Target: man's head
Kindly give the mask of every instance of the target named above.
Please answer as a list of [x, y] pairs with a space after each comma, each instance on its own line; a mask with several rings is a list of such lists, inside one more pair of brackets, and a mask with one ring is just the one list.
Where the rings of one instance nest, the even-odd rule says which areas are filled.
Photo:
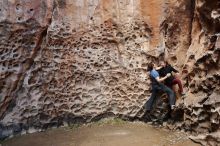
[[161, 60], [160, 65], [163, 67], [165, 67], [169, 65], [168, 61], [166, 60], [162, 61]]
[[154, 64], [153, 63], [149, 63], [147, 69], [147, 71], [149, 71], [153, 70], [154, 66]]
[[166, 67], [166, 62], [165, 61], [161, 61], [160, 64], [162, 67]]

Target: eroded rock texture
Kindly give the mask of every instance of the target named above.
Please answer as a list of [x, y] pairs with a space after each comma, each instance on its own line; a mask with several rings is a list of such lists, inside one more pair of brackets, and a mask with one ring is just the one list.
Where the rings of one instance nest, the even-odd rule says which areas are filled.
[[220, 55], [219, 36], [220, 28], [219, 21], [220, 19], [219, 14], [220, 2], [216, 0], [211, 2], [209, 1], [196, 1], [196, 6], [195, 17], [193, 22], [192, 37], [192, 41], [191, 45], [188, 50], [187, 55], [188, 60], [184, 67], [188, 70], [188, 74], [185, 79], [187, 80], [190, 93], [185, 100], [185, 107], [186, 105], [184, 126], [187, 130], [192, 130], [194, 134], [202, 133], [202, 134], [206, 133], [207, 135], [200, 136], [196, 139], [204, 140], [202, 144], [207, 145], [218, 145], [219, 141], [219, 125], [220, 107], [219, 103], [220, 91]]
[[191, 132], [196, 135], [199, 134], [199, 136], [192, 137], [195, 141], [200, 142], [204, 145], [218, 145], [219, 141], [219, 120], [220, 113], [219, 106], [220, 84], [220, 58], [219, 33], [220, 29], [219, 24], [219, 11], [220, 5], [219, 1], [201, 1], [197, 0], [195, 4], [194, 18], [192, 22], [191, 42], [190, 46], [187, 50], [187, 55], [185, 62], [183, 66], [184, 77], [183, 78], [186, 82], [185, 86], [187, 86], [189, 90], [187, 95], [184, 100], [178, 102], [184, 109], [184, 120], [181, 124], [177, 124], [175, 128], [183, 128]]
[[[36, 2], [38, 6], [34, 7], [34, 2], [27, 8], [28, 3], [20, 1], [6, 2], [3, 3], [8, 10], [13, 9], [16, 15], [20, 14], [23, 16], [20, 20], [20, 15], [16, 21], [5, 19], [1, 21], [2, 25], [10, 24], [12, 28], [8, 29], [8, 33], [2, 33], [3, 39], [7, 34], [12, 33], [11, 37], [4, 39], [3, 52], [7, 45], [17, 45], [12, 38], [16, 41], [17, 35], [20, 35], [22, 40], [16, 47], [23, 49], [17, 57], [21, 57], [16, 60], [18, 71], [10, 70], [8, 65], [2, 74], [1, 111], [1, 121], [3, 129], [3, 135], [7, 136], [18, 131], [23, 129], [31, 131], [31, 128], [42, 130], [48, 127], [64, 125], [66, 123], [85, 122], [99, 119], [105, 116], [134, 116], [144, 103], [149, 95], [149, 81], [145, 81], [148, 75], [146, 73], [146, 66], [149, 61], [156, 60], [160, 53], [160, 40], [151, 35], [160, 35], [158, 30], [154, 34], [152, 31], [153, 24], [158, 29], [160, 20], [163, 15], [162, 11], [152, 24], [147, 22], [149, 11], [145, 12], [146, 7], [150, 7], [143, 1], [115, 1], [60, 1]], [[8, 53], [6, 52], [7, 59], [15, 59], [16, 56], [13, 57], [13, 47], [9, 46]], [[152, 2], [152, 6], [162, 7], [162, 2]], [[156, 49], [150, 49], [151, 40], [153, 46], [159, 47]], [[24, 16], [30, 10], [33, 14], [29, 16]], [[143, 7], [143, 11], [136, 9], [141, 6]], [[14, 32], [15, 27], [21, 31]], [[13, 132], [7, 129], [13, 129], [16, 127]], [[17, 12], [18, 5], [20, 10]], [[5, 27], [1, 28], [5, 31]]]
[[219, 107], [218, 103], [219, 89], [219, 50], [220, 46], [219, 29], [219, 1], [215, 0], [211, 2], [199, 0], [170, 0], [166, 1], [158, 0], [62, 0], [31, 1], [16, 0], [5, 0], [0, 3], [0, 11], [1, 69], [0, 96], [1, 100], [0, 107], [1, 127], [0, 132], [3, 138], [23, 130], [32, 131], [32, 129], [41, 130], [50, 127], [80, 122], [88, 122], [102, 118], [106, 116], [135, 117], [146, 101], [150, 94], [148, 74], [146, 72], [147, 63], [152, 61], [156, 63], [163, 58], [164, 54], [183, 74], [184, 86], [189, 89], [186, 99], [179, 99], [178, 102], [185, 111], [184, 122], [178, 125], [195, 133], [212, 132], [217, 132], [219, 128]]

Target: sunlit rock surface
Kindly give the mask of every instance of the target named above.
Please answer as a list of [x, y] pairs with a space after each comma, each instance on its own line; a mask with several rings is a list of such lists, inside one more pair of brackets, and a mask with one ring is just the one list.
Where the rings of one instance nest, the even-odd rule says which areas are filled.
[[127, 117], [135, 117], [150, 96], [149, 79], [146, 70], [147, 63], [152, 61], [156, 63], [165, 56], [182, 74], [182, 79], [187, 93], [186, 97], [178, 99], [178, 104], [184, 111], [184, 118], [183, 122], [176, 124], [176, 128], [186, 129], [196, 135], [200, 133], [219, 132], [219, 118], [220, 73], [219, 69], [220, 47], [220, 27], [219, 23], [220, 14], [219, 10], [220, 4], [218, 0], [209, 1], [205, 0], [170, 0], [166, 1], [160, 0], [64, 0], [33, 0], [29, 1], [21, 0], [5, 0], [0, 2], [0, 81], [0, 111], [1, 123], [0, 134], [2, 138], [24, 131], [33, 131], [79, 122], [88, 122], [108, 116]]

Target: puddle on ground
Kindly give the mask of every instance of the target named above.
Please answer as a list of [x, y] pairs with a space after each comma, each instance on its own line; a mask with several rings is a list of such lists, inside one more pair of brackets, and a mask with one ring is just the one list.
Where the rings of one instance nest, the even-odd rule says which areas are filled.
[[183, 133], [179, 132], [174, 132], [161, 128], [156, 128], [141, 122], [130, 123], [124, 122], [126, 123], [116, 124], [109, 123], [99, 124], [91, 124], [79, 127], [80, 128], [62, 128], [49, 130], [45, 132], [30, 134], [17, 137], [4, 141], [2, 145], [5, 146], [200, 146], [194, 143], [190, 140], [189, 140], [187, 135]]

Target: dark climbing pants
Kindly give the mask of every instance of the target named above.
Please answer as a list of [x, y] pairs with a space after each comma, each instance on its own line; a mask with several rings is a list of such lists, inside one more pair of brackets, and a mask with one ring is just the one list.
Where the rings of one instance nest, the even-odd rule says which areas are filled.
[[152, 85], [152, 93], [150, 99], [147, 101], [146, 106], [146, 110], [151, 110], [152, 108], [152, 106], [155, 100], [156, 96], [159, 91], [163, 91], [163, 92], [167, 93], [169, 101], [170, 106], [175, 105], [176, 99], [175, 100], [175, 95], [174, 93], [170, 88], [163, 84], [158, 84], [160, 85]]

